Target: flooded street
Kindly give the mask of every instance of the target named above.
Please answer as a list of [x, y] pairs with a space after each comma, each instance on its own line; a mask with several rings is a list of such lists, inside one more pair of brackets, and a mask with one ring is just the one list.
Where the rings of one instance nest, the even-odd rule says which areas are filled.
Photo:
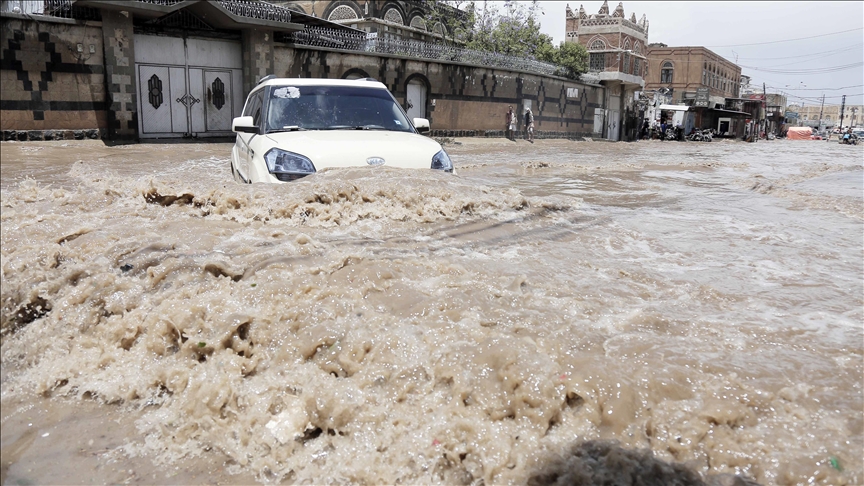
[[814, 141], [604, 143], [544, 140], [464, 139], [445, 145], [459, 175], [371, 167], [323, 172], [286, 185], [246, 185], [233, 183], [228, 163], [231, 144], [146, 144], [109, 147], [98, 141], [3, 142], [0, 212], [2, 255], [2, 484], [181, 483], [517, 484], [549, 482], [586, 441], [612, 440], [625, 451], [650, 449], [656, 459], [682, 465], [705, 479], [722, 474], [742, 475], [764, 485], [864, 483], [864, 147]]

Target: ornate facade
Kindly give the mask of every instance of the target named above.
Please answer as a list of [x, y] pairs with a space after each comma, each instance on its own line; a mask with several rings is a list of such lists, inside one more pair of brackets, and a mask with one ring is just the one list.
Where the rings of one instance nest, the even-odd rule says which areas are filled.
[[647, 68], [646, 49], [649, 25], [645, 15], [637, 21], [635, 13], [631, 13], [628, 21], [622, 2], [610, 13], [608, 2], [604, 1], [597, 14], [589, 15], [581, 4], [578, 11], [574, 11], [567, 4], [565, 21], [566, 41], [583, 45], [589, 51], [589, 75], [596, 78], [602, 84], [607, 87], [607, 109], [601, 114], [604, 119], [604, 133], [609, 140], [627, 140], [634, 139], [638, 126], [638, 108], [635, 104], [636, 94], [644, 85], [644, 78]]
[[284, 6], [292, 10], [356, 28], [376, 35], [381, 38], [394, 39], [408, 39], [429, 41], [451, 36], [442, 15], [465, 21], [463, 12], [439, 4], [433, 9], [427, 8], [427, 2], [396, 0], [271, 0], [271, 3]]

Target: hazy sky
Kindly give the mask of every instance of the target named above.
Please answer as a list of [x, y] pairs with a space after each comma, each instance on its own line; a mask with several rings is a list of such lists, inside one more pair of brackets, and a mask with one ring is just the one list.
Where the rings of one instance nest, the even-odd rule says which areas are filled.
[[[805, 101], [805, 105], [819, 104], [824, 92], [826, 104], [840, 104], [842, 95], [847, 94], [846, 104], [864, 105], [864, 2], [769, 2], [749, 1], [703, 2], [623, 1], [626, 19], [634, 12], [638, 20], [645, 13], [650, 24], [648, 42], [661, 42], [671, 46], [703, 46], [742, 67], [742, 74], [751, 76], [754, 84], [766, 83], [769, 92], [786, 92], [790, 103]], [[565, 39], [565, 1], [541, 1], [540, 5], [544, 13], [541, 17], [542, 32], [552, 36], [556, 45]], [[581, 2], [588, 14], [596, 14], [602, 5], [602, 1]], [[619, 4], [618, 0], [609, 1], [610, 13]], [[570, 7], [577, 12], [581, 3], [570, 2]]]

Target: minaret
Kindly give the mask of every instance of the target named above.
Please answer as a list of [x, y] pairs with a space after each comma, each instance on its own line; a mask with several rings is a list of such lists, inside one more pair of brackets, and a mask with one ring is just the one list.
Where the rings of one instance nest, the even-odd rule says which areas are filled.
[[619, 3], [615, 10], [613, 14], [613, 17], [618, 18], [624, 18], [625, 15], [623, 6], [623, 2], [619, 2]]
[[588, 18], [587, 14], [583, 6], [583, 5], [580, 4], [579, 15], [580, 19], [584, 20]]
[[637, 18], [636, 20], [635, 12], [631, 14], [631, 18], [630, 21], [635, 24], [636, 22], [637, 24]]

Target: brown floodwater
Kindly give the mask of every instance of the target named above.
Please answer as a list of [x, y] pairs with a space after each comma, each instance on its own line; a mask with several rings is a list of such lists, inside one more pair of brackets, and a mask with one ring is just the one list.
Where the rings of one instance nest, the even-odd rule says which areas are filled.
[[655, 472], [673, 465], [678, 474], [729, 485], [736, 475], [764, 484], [864, 484], [864, 148], [816, 141], [604, 143], [545, 139], [532, 144], [495, 139], [463, 139], [446, 145], [459, 174], [374, 168], [325, 171], [286, 185], [238, 185], [229, 176], [230, 143], [106, 145], [98, 141], [3, 142], [0, 184], [2, 383], [2, 484], [247, 484], [251, 483], [352, 484], [537, 484], [596, 472], [603, 462], [607, 476], [628, 461]]

